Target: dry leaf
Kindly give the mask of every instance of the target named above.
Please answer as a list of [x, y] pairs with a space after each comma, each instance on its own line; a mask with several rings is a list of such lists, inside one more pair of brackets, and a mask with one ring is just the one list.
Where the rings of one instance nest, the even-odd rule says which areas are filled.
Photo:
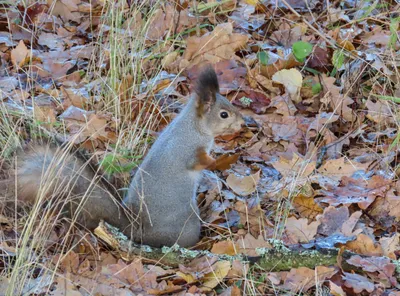
[[316, 285], [317, 282], [320, 283], [333, 276], [337, 271], [334, 267], [317, 266], [315, 271], [306, 267], [302, 267], [295, 269], [291, 269], [286, 278], [282, 287], [287, 290], [294, 292], [302, 291], [304, 292]]
[[290, 95], [291, 99], [296, 103], [300, 103], [301, 102], [301, 98], [299, 94], [302, 86], [303, 80], [301, 73], [297, 70], [297, 69], [293, 68], [288, 70], [284, 69], [279, 71], [272, 76], [273, 81], [284, 85], [286, 90]]
[[303, 218], [297, 219], [294, 217], [288, 217], [285, 227], [285, 231], [289, 238], [293, 244], [298, 243], [306, 243], [314, 239], [317, 232], [318, 226], [320, 225], [320, 221], [315, 221], [308, 224], [308, 219]]
[[26, 62], [29, 56], [29, 51], [25, 44], [24, 43], [21, 39], [17, 46], [11, 52], [11, 60], [14, 66], [18, 68], [18, 67], [22, 67]]
[[196, 64], [203, 61], [207, 61], [212, 63], [216, 63], [222, 60], [232, 59], [237, 50], [244, 47], [248, 41], [248, 37], [242, 34], [233, 33], [233, 27], [231, 23], [224, 23], [216, 26], [213, 31], [200, 37], [194, 36], [187, 38], [187, 46], [183, 56], [185, 60], [189, 61], [191, 65]]
[[375, 243], [370, 237], [362, 233], [358, 235], [356, 240], [354, 241], [347, 242], [346, 247], [350, 250], [356, 253], [364, 255], [373, 256], [381, 256], [383, 255], [383, 251], [382, 247], [378, 244]]
[[204, 291], [210, 291], [222, 282], [223, 280], [227, 275], [231, 268], [231, 263], [228, 261], [218, 261], [218, 262], [214, 264], [214, 268], [213, 272], [209, 273], [204, 276], [204, 280], [203, 284], [201, 288]]
[[214, 244], [211, 250], [212, 253], [217, 254], [224, 254], [232, 256], [237, 254], [236, 253], [235, 247], [233, 242], [229, 240], [225, 240], [227, 241], [221, 241]]
[[314, 219], [317, 215], [323, 212], [322, 208], [316, 203], [315, 202], [314, 197], [308, 197], [302, 194], [299, 194], [294, 198], [293, 202], [293, 206], [300, 215], [301, 217], [310, 219], [310, 220]]
[[238, 176], [234, 174], [230, 174], [226, 180], [227, 183], [230, 188], [238, 195], [242, 196], [246, 196], [252, 194], [256, 190], [258, 182], [259, 182], [260, 178], [260, 171], [257, 171], [257, 172], [248, 176]]
[[264, 248], [271, 249], [272, 247], [263, 237], [261, 234], [258, 238], [256, 238], [249, 233], [247, 233], [244, 238], [239, 238], [237, 242], [237, 245], [239, 249], [238, 252], [250, 256], [259, 256], [259, 255], [256, 250], [258, 248]]

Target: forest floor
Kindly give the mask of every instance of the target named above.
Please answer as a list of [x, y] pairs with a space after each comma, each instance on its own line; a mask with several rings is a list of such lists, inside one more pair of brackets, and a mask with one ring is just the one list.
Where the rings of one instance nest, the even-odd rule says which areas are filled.
[[[6, 165], [18, 147], [49, 137], [73, 144], [86, 152], [118, 189], [126, 186], [133, 171], [143, 158], [159, 132], [179, 113], [202, 66], [211, 63], [218, 74], [221, 93], [234, 103], [247, 118], [248, 127], [238, 134], [216, 139], [213, 156], [220, 159], [220, 166], [212, 171], [205, 171], [198, 191], [203, 223], [201, 242], [193, 248], [207, 254], [174, 266], [166, 266], [162, 260], [147, 260], [145, 252], [130, 261], [91, 232], [63, 221], [55, 223], [38, 208], [21, 213], [5, 207], [0, 215], [0, 295], [336, 295], [400, 295], [400, 180], [400, 12], [400, 4], [395, 1], [382, 1], [218, 0], [198, 1], [72, 0], [22, 1], [4, 0], [0, 9], [0, 162], [0, 178], [6, 177]], [[272, 266], [246, 261], [246, 256], [259, 258], [265, 250], [286, 250], [288, 255], [268, 253], [266, 260], [279, 258]], [[335, 254], [330, 263], [321, 263], [318, 256], [333, 249]]]

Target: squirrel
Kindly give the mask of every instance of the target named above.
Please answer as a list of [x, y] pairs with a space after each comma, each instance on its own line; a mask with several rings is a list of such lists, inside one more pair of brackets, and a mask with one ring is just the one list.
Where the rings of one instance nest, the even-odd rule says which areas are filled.
[[[34, 146], [17, 158], [16, 178], [17, 184], [15, 193], [19, 201], [35, 202], [41, 190], [46, 189], [47, 195], [73, 197], [69, 210], [71, 214], [80, 209], [77, 221], [90, 229], [96, 228], [101, 219], [118, 228], [133, 241], [155, 247], [171, 246], [176, 243], [182, 247], [191, 247], [200, 240], [201, 223], [196, 198], [196, 193], [202, 170], [207, 168], [215, 162], [209, 154], [216, 136], [238, 132], [244, 125], [244, 120], [238, 109], [219, 93], [218, 78], [213, 68], [209, 66], [200, 73], [195, 86], [193, 95], [180, 113], [161, 133], [148, 152], [133, 178], [122, 204], [118, 203], [113, 196], [102, 183], [93, 181], [96, 175], [80, 158], [72, 154], [67, 154], [59, 148]], [[82, 202], [82, 195], [86, 195], [86, 199]], [[59, 193], [58, 187], [65, 189]]]

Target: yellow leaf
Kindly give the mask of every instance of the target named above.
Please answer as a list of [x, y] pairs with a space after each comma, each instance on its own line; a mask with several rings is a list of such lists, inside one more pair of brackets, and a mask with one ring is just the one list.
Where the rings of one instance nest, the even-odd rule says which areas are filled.
[[176, 271], [176, 275], [180, 277], [186, 281], [187, 283], [191, 283], [195, 281], [195, 278], [190, 274], [186, 274], [182, 272], [178, 271], [177, 273]]
[[214, 271], [205, 275], [204, 277], [204, 281], [203, 285], [201, 289], [204, 291], [210, 291], [215, 287], [223, 280], [230, 270], [231, 268], [231, 263], [228, 261], [220, 261], [214, 264]]
[[277, 72], [272, 76], [272, 80], [283, 85], [293, 101], [297, 103], [298, 103], [302, 100], [301, 99], [299, 95], [300, 87], [301, 89], [303, 79], [301, 74], [297, 69], [293, 68], [288, 70], [286, 69], [281, 70]]
[[255, 6], [260, 2], [257, 0], [245, 0], [245, 4], [246, 3], [250, 5]]

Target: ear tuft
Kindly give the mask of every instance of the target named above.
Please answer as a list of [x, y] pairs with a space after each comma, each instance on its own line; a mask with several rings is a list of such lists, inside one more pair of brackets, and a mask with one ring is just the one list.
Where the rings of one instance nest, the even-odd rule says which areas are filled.
[[201, 116], [205, 113], [209, 111], [211, 106], [215, 103], [216, 98], [216, 94], [219, 93], [219, 88], [218, 79], [215, 70], [209, 65], [203, 69], [198, 78], [196, 82], [195, 88], [195, 92], [197, 97], [197, 111], [199, 116]]

